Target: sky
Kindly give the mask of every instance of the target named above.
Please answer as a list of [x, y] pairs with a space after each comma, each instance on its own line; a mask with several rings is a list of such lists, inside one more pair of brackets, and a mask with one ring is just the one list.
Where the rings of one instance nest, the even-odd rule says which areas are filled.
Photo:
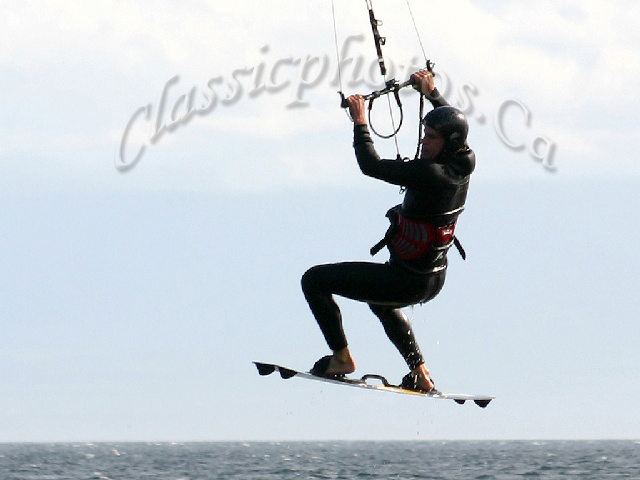
[[[397, 188], [362, 176], [353, 157], [351, 123], [339, 106], [338, 91], [366, 93], [381, 86], [365, 3], [335, 0], [336, 43], [329, 0], [247, 0], [240, 2], [0, 2], [0, 251], [0, 385], [0, 441], [215, 441], [349, 439], [400, 440], [459, 439], [640, 439], [638, 286], [640, 228], [635, 220], [640, 173], [635, 156], [640, 136], [635, 85], [640, 74], [640, 3], [628, 1], [503, 2], [484, 0], [410, 2], [426, 55], [436, 63], [437, 83], [451, 103], [466, 111], [478, 164], [457, 231], [469, 255], [465, 263], [452, 251], [446, 284], [437, 299], [407, 311], [436, 383], [442, 391], [492, 394], [498, 398], [486, 408], [257, 375], [251, 361], [274, 362], [305, 371], [328, 350], [300, 291], [300, 276], [313, 264], [350, 260], [370, 260], [368, 250], [386, 230], [385, 210], [402, 201]], [[377, 373], [399, 383], [407, 368], [366, 305], [338, 298], [358, 374]], [[425, 60], [405, 2], [375, 0], [386, 63], [401, 82]], [[405, 117], [397, 142], [403, 156], [413, 156], [417, 139], [417, 95], [407, 91], [402, 97]], [[372, 117], [378, 131], [391, 129], [387, 105], [379, 99]], [[374, 139], [381, 156], [395, 158], [394, 141]], [[386, 261], [383, 251], [373, 261]]]

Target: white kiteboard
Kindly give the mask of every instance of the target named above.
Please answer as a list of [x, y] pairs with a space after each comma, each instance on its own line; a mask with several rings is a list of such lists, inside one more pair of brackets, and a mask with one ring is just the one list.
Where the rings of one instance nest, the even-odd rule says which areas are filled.
[[[403, 388], [399, 386], [390, 384], [383, 375], [367, 374], [358, 379], [353, 379], [346, 377], [331, 378], [313, 375], [307, 372], [301, 372], [281, 366], [273, 364], [258, 362], [253, 362], [256, 366], [259, 374], [264, 376], [269, 375], [277, 371], [282, 379], [289, 379], [295, 377], [313, 380], [340, 385], [345, 385], [369, 390], [373, 390], [445, 400], [452, 400], [459, 404], [464, 404], [467, 400], [472, 401], [480, 407], [484, 408], [496, 397], [484, 395], [462, 394], [436, 392], [438, 393], [425, 393]], [[368, 383], [372, 380], [376, 380], [381, 383]]]

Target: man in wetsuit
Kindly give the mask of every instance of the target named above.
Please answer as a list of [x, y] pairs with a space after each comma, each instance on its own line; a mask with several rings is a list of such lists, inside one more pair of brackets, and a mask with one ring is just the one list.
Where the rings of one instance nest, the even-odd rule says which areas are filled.
[[437, 90], [431, 72], [419, 71], [412, 76], [414, 87], [427, 96], [434, 108], [423, 119], [425, 130], [419, 158], [407, 162], [380, 159], [375, 150], [366, 123], [364, 100], [359, 94], [348, 98], [349, 110], [354, 123], [354, 151], [361, 170], [365, 175], [406, 188], [403, 203], [386, 212], [391, 224], [383, 240], [372, 249], [372, 253], [386, 245], [391, 253], [387, 263], [349, 262], [314, 266], [303, 275], [301, 284], [305, 297], [333, 354], [319, 359], [310, 371], [315, 375], [334, 377], [354, 372], [356, 367], [343, 330], [340, 310], [332, 295], [337, 295], [367, 303], [381, 322], [388, 337], [405, 359], [410, 371], [402, 380], [403, 387], [432, 393], [436, 391], [409, 322], [400, 308], [432, 300], [443, 287], [447, 264], [447, 250], [455, 242], [454, 231], [457, 218], [464, 208], [469, 179], [475, 165], [475, 156], [466, 143], [468, 127], [464, 114], [447, 104]]

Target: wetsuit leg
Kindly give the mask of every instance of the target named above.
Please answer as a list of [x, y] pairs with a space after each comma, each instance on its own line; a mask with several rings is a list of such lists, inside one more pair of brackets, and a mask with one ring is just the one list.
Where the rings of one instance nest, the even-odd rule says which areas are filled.
[[[312, 267], [302, 276], [302, 286], [303, 292], [329, 346], [333, 350], [340, 350], [348, 345], [344, 334], [340, 310], [332, 295], [338, 295], [392, 310], [433, 298], [442, 286], [444, 279], [444, 272], [433, 275], [416, 275], [396, 266], [364, 262], [346, 262]], [[391, 329], [390, 339], [398, 348], [403, 347], [402, 354], [414, 364], [420, 356], [418, 346], [409, 329], [403, 328], [401, 319], [397, 330], [390, 326], [401, 317], [385, 313], [384, 330]], [[411, 344], [417, 353], [409, 352]]]
[[415, 369], [424, 362], [423, 357], [409, 321], [405, 314], [399, 309], [381, 305], [369, 304], [370, 307], [373, 312], [380, 320], [388, 337], [401, 354], [411, 370]]

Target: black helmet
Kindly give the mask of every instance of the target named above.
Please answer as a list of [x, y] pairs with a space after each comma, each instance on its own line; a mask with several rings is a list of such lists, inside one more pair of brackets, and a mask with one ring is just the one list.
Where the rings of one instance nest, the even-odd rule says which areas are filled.
[[445, 140], [445, 150], [450, 151], [455, 151], [463, 147], [466, 142], [468, 131], [468, 124], [465, 115], [459, 110], [450, 106], [441, 106], [432, 110], [424, 117], [423, 122], [424, 125], [433, 129], [442, 135]]

